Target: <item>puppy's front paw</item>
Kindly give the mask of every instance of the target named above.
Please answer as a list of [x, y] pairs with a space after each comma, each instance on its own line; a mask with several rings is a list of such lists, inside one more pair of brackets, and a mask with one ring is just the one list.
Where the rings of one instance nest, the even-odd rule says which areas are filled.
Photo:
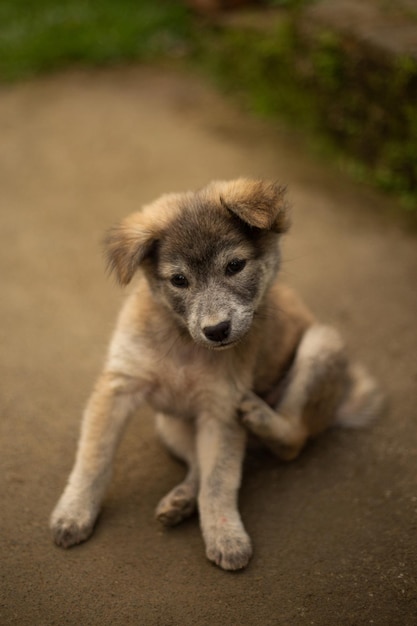
[[252, 549], [251, 542], [249, 537], [243, 528], [238, 529], [223, 527], [214, 531], [206, 540], [206, 557], [224, 570], [238, 570], [246, 567], [252, 555]]
[[93, 528], [93, 524], [82, 524], [80, 525], [78, 521], [60, 518], [52, 523], [50, 523], [54, 541], [59, 547], [67, 548], [85, 541], [91, 535]]
[[50, 519], [50, 527], [54, 541], [59, 547], [67, 548], [85, 541], [92, 533], [97, 514], [91, 507], [78, 505], [74, 502], [67, 504], [61, 500], [53, 512]]

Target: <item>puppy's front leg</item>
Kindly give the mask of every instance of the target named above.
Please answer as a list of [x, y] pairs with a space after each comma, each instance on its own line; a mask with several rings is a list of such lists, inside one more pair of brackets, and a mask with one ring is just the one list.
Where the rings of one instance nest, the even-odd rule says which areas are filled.
[[99, 511], [103, 496], [111, 475], [111, 465], [115, 451], [124, 427], [130, 414], [137, 405], [139, 396], [133, 380], [104, 373], [99, 380], [85, 410], [75, 464], [66, 487], [51, 516], [50, 525], [55, 543], [63, 547], [69, 547], [85, 540], [90, 536]]
[[197, 452], [200, 474], [199, 509], [201, 527], [206, 546], [207, 558], [226, 570], [236, 570], [246, 567], [252, 553], [251, 542], [243, 526], [237, 507], [238, 491], [241, 480], [242, 466], [246, 442], [246, 434], [241, 426], [235, 422], [225, 422], [214, 417], [204, 416], [199, 421], [197, 427]]

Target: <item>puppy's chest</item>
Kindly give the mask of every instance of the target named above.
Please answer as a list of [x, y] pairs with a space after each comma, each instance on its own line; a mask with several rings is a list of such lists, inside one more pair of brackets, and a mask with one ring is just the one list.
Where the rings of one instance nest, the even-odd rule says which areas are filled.
[[234, 404], [235, 386], [227, 371], [221, 364], [214, 364], [210, 359], [191, 353], [164, 359], [152, 373], [152, 382], [147, 397], [148, 403], [156, 410], [187, 419], [193, 419], [205, 412], [210, 411], [212, 407], [220, 403], [225, 405]]
[[208, 402], [208, 391], [197, 381], [188, 368], [184, 368], [174, 371], [169, 371], [169, 368], [165, 368], [161, 375], [154, 379], [151, 389], [148, 395], [147, 400], [152, 407], [156, 410], [186, 418], [191, 419], [200, 413]]

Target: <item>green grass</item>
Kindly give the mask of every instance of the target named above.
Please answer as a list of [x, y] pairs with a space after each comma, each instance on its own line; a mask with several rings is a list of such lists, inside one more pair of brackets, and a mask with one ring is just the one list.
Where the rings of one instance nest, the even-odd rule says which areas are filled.
[[178, 54], [190, 40], [191, 28], [190, 16], [182, 3], [164, 0], [0, 0], [0, 81], [9, 81], [79, 63], [97, 65], [136, 59], [148, 60], [156, 57]]

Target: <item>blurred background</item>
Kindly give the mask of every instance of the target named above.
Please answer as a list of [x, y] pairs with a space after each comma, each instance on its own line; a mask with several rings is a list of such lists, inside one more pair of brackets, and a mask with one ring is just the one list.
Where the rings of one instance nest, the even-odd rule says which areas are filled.
[[414, 213], [416, 204], [417, 156], [417, 6], [414, 0], [261, 0], [254, 2], [239, 0], [191, 0], [177, 1], [127, 0], [94, 2], [85, 0], [40, 0], [34, 3], [23, 0], [3, 0], [0, 7], [0, 79], [4, 82], [20, 80], [35, 75], [77, 66], [92, 67], [151, 61], [187, 65], [202, 71], [256, 113], [283, 120], [306, 132], [315, 150], [326, 154], [357, 180], [368, 182], [401, 197], [403, 207]]

